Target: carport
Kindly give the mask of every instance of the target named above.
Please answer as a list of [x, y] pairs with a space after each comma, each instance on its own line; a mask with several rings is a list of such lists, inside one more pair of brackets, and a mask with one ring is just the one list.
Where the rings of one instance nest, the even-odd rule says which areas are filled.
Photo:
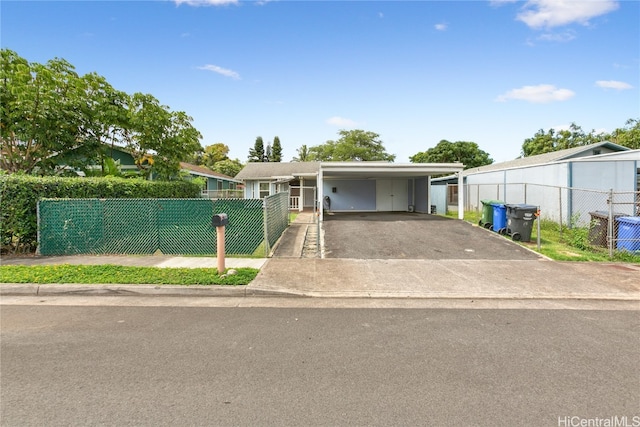
[[321, 162], [318, 173], [318, 184], [319, 215], [321, 222], [324, 218], [325, 210], [332, 212], [412, 212], [431, 213], [431, 177], [435, 175], [450, 174], [458, 174], [458, 218], [463, 219], [463, 190], [462, 175], [463, 165], [459, 163], [423, 163], [397, 164], [385, 162]]

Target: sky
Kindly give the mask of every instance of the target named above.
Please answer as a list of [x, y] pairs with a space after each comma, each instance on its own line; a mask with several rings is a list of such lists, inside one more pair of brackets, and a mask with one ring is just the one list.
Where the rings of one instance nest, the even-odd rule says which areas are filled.
[[440, 140], [476, 142], [496, 163], [520, 157], [523, 142], [540, 130], [561, 129], [575, 123], [585, 131], [610, 132], [625, 125], [628, 119], [640, 119], [640, 0], [421, 1], [244, 1], [240, 0], [112, 1], [0, 1], [0, 47], [13, 50], [30, 62], [44, 63], [57, 56], [73, 64], [79, 74], [94, 72], [105, 77], [112, 86], [128, 93], [147, 92], [174, 111], [185, 111], [203, 136], [202, 146], [223, 142], [230, 148], [229, 157], [245, 162], [258, 135], [268, 144], [278, 135], [283, 149], [283, 161], [291, 160], [302, 145], [310, 147], [339, 139], [338, 130], [360, 129], [378, 133], [387, 153], [396, 155], [395, 163], [408, 163], [411, 156], [435, 146]]

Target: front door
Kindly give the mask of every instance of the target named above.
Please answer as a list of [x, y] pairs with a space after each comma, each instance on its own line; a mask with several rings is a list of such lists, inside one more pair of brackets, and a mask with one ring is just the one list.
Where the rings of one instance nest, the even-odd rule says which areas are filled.
[[407, 180], [376, 180], [376, 210], [381, 212], [398, 211], [407, 211], [408, 207], [408, 185]]

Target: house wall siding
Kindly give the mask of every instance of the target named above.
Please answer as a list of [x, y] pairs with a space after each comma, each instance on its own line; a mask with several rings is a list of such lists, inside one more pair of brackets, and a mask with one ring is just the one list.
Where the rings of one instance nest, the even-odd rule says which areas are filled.
[[573, 187], [577, 188], [606, 190], [613, 189], [616, 191], [636, 191], [635, 186], [636, 178], [636, 166], [634, 161], [600, 161], [596, 162], [573, 162], [571, 171], [572, 175]]
[[[376, 211], [376, 184], [375, 180], [332, 180], [323, 181], [323, 194], [330, 197], [331, 203], [331, 210], [340, 211]], [[335, 186], [336, 192], [331, 192]]]
[[414, 205], [416, 212], [429, 212], [428, 205], [428, 182], [427, 178], [420, 178], [414, 180], [415, 190], [415, 198]]

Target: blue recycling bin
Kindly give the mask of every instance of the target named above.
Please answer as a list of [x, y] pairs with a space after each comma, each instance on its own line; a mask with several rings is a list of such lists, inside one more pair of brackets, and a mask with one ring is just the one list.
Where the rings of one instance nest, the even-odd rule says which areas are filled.
[[632, 252], [640, 251], [640, 217], [619, 217], [615, 219], [618, 223], [617, 240], [616, 248], [619, 250], [625, 250]]
[[506, 230], [506, 226], [507, 222], [506, 215], [507, 210], [505, 205], [501, 203], [492, 203], [493, 209], [493, 220], [491, 228], [494, 231], [500, 234], [505, 234]]

